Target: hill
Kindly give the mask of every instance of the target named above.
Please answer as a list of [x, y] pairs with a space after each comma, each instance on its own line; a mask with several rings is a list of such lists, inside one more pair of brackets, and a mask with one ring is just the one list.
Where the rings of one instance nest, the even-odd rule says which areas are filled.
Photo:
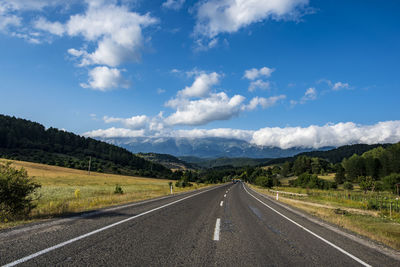
[[162, 165], [166, 167], [166, 168], [178, 170], [198, 169], [199, 168], [197, 165], [189, 163], [185, 161], [171, 155], [166, 154], [150, 153], [139, 153], [136, 155], [152, 162], [154, 162]]
[[220, 158], [212, 159], [208, 158], [188, 157], [180, 157], [181, 160], [191, 163], [195, 164], [203, 168], [212, 168], [224, 166], [240, 167], [249, 166], [256, 166], [264, 163], [269, 161], [271, 159], [265, 158]]
[[325, 151], [317, 151], [305, 152], [297, 154], [296, 156], [276, 159], [273, 159], [267, 162], [267, 164], [275, 164], [284, 163], [285, 161], [294, 162], [297, 157], [301, 156], [316, 157], [321, 158], [327, 160], [332, 163], [337, 163], [341, 162], [344, 158], [348, 158], [355, 154], [360, 155], [370, 150], [382, 146], [384, 149], [392, 144], [375, 144], [371, 145], [363, 144], [355, 144], [353, 145], [347, 145], [336, 148], [331, 150]]
[[99, 172], [162, 178], [171, 178], [173, 174], [169, 169], [157, 163], [151, 162], [141, 157], [137, 156], [123, 148], [93, 139], [80, 136], [73, 133], [51, 128], [46, 129], [42, 124], [23, 119], [2, 115], [0, 115], [0, 157], [59, 166], [84, 170], [88, 169], [89, 161], [91, 161], [91, 170]]

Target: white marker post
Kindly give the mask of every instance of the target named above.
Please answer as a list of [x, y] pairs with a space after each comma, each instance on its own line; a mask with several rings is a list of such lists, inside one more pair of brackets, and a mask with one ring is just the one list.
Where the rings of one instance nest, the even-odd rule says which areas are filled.
[[173, 188], [171, 184], [170, 189], [171, 194], [173, 194]]
[[279, 192], [277, 192], [276, 196], [276, 200], [279, 200]]

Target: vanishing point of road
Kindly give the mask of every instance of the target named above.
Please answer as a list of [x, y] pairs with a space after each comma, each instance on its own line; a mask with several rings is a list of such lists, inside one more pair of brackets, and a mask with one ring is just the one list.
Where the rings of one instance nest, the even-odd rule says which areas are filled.
[[399, 255], [391, 255], [363, 242], [349, 234], [339, 234], [330, 227], [326, 227], [303, 215], [253, 191], [242, 183], [222, 185], [215, 187], [107, 209], [78, 216], [34, 224], [0, 232], [0, 266], [194, 266], [400, 266]]

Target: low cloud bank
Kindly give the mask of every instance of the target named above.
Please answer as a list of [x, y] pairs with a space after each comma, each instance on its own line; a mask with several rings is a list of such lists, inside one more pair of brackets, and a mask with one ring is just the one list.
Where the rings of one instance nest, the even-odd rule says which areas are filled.
[[361, 125], [351, 122], [332, 124], [328, 124], [321, 126], [313, 125], [306, 127], [287, 127], [283, 128], [275, 127], [269, 127], [260, 129], [255, 131], [225, 128], [209, 129], [173, 130], [164, 129], [161, 131], [137, 130], [118, 128], [100, 129], [85, 133], [83, 135], [95, 138], [141, 137], [175, 137], [198, 138], [215, 137], [241, 139], [257, 145], [264, 146], [278, 147], [284, 149], [295, 147], [318, 148], [329, 146], [338, 146], [361, 143], [365, 144], [386, 143], [395, 143], [400, 141], [400, 121], [387, 121], [383, 122], [379, 122], [373, 125]]

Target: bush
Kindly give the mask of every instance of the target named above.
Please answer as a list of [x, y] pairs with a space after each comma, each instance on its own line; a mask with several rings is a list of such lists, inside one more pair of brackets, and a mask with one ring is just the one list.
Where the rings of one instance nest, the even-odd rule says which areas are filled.
[[345, 182], [343, 185], [344, 189], [349, 190], [353, 190], [353, 188], [354, 188], [352, 183], [350, 182]]
[[28, 216], [30, 212], [35, 206], [33, 195], [41, 185], [33, 181], [28, 175], [26, 170], [22, 168], [18, 170], [10, 166], [12, 164], [8, 163], [4, 164], [0, 162], [0, 219], [10, 219]]
[[121, 186], [117, 184], [114, 191], [114, 194], [123, 194], [124, 193], [122, 187]]

